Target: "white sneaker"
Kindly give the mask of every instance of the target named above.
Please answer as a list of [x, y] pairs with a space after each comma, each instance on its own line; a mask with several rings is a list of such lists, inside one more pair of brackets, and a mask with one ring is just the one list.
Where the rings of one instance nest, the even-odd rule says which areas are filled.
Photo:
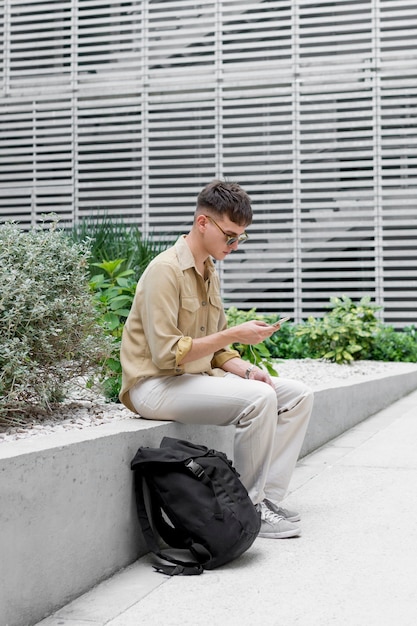
[[261, 526], [258, 535], [259, 537], [270, 538], [287, 538], [299, 536], [301, 533], [301, 529], [293, 523], [289, 521], [282, 516], [275, 513], [270, 509], [264, 501], [256, 505], [256, 507], [261, 517]]

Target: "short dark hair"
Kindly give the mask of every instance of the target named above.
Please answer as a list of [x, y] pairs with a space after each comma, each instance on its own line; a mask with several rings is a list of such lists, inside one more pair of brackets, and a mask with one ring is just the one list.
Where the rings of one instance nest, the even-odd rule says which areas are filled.
[[197, 213], [201, 213], [207, 211], [217, 217], [221, 217], [225, 215], [233, 222], [241, 226], [246, 226], [251, 224], [253, 216], [250, 197], [237, 183], [218, 180], [213, 180], [202, 189], [198, 196], [197, 203]]

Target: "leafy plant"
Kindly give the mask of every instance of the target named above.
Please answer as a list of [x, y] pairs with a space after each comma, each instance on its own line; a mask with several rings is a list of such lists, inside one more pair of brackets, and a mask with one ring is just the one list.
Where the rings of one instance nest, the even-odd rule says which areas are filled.
[[57, 225], [54, 221], [49, 228], [39, 228], [25, 232], [12, 222], [0, 225], [0, 320], [1, 324], [0, 347], [0, 419], [4, 424], [19, 423], [35, 410], [48, 411], [54, 403], [65, 398], [67, 382], [77, 376], [86, 376], [105, 359], [109, 349], [108, 342], [97, 322], [97, 315], [88, 286], [87, 271], [88, 252], [85, 246], [71, 243], [65, 235], [57, 229]]
[[[299, 337], [297, 334], [298, 325], [288, 322], [282, 324], [280, 330], [264, 341], [265, 345], [268, 349], [272, 358], [275, 359], [297, 359], [310, 357], [308, 347], [303, 337]], [[269, 321], [267, 317], [265, 321]]]
[[297, 336], [305, 339], [310, 353], [313, 358], [323, 358], [340, 363], [346, 363], [359, 358], [369, 353], [373, 342], [373, 336], [381, 324], [376, 316], [376, 312], [380, 307], [371, 304], [369, 296], [362, 298], [358, 305], [345, 295], [340, 298], [333, 297], [330, 301], [330, 306], [332, 310], [321, 319], [310, 317], [304, 324], [300, 325], [296, 332]]
[[374, 335], [372, 344], [365, 358], [373, 360], [390, 361], [417, 362], [417, 329], [413, 326], [406, 327], [401, 331], [397, 331], [391, 326], [380, 326]]
[[112, 341], [111, 356], [105, 359], [101, 378], [104, 393], [108, 400], [117, 402], [121, 383], [122, 374], [119, 354], [123, 327], [132, 303], [138, 279], [152, 259], [173, 243], [172, 237], [163, 237], [143, 236], [136, 226], [127, 224], [122, 221], [100, 216], [86, 218], [75, 225], [69, 235], [72, 240], [87, 245], [90, 251], [89, 265], [90, 279], [90, 288], [94, 295], [94, 301], [105, 333]]
[[151, 235], [144, 237], [136, 225], [128, 224], [120, 220], [97, 215], [85, 218], [73, 226], [69, 234], [72, 241], [87, 244], [90, 251], [89, 268], [92, 275], [96, 273], [95, 264], [116, 259], [124, 259], [125, 269], [132, 269], [138, 278], [153, 258], [173, 243], [172, 236], [160, 236], [156, 237]]
[[93, 264], [105, 273], [95, 274], [90, 281], [90, 287], [94, 294], [94, 302], [100, 317], [100, 322], [104, 329], [105, 333], [111, 337], [112, 344], [111, 355], [105, 360], [102, 378], [103, 389], [108, 400], [117, 401], [121, 385], [122, 371], [119, 356], [123, 327], [129, 313], [133, 300], [137, 283], [132, 269], [123, 269], [126, 259], [117, 259], [108, 261]]

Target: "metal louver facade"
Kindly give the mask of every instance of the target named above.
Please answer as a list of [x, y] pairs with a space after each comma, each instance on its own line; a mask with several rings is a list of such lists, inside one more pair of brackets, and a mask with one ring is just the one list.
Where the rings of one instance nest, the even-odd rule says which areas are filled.
[[43, 214], [56, 213], [64, 226], [88, 216], [108, 215], [136, 224], [145, 233], [182, 233], [190, 226], [197, 192], [215, 176], [238, 181], [251, 195], [255, 213], [249, 241], [221, 266], [225, 304], [291, 315], [296, 322], [311, 315], [322, 315], [331, 296], [345, 294], [356, 300], [367, 294], [383, 308], [383, 320], [400, 328], [416, 322], [417, 296], [417, 2], [408, 0], [339, 0], [318, 2], [309, 0], [206, 0], [154, 0], [111, 2], [100, 0], [67, 0], [47, 2], [28, 0], [0, 0], [2, 23], [0, 34], [0, 220], [15, 219], [25, 228], [40, 222]]

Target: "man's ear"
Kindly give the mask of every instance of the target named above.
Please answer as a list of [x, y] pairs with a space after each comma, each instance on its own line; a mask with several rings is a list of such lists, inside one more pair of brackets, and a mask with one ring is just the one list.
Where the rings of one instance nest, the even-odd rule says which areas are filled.
[[202, 233], [205, 232], [208, 221], [204, 214], [199, 214], [196, 218], [195, 222], [198, 230], [198, 232]]

